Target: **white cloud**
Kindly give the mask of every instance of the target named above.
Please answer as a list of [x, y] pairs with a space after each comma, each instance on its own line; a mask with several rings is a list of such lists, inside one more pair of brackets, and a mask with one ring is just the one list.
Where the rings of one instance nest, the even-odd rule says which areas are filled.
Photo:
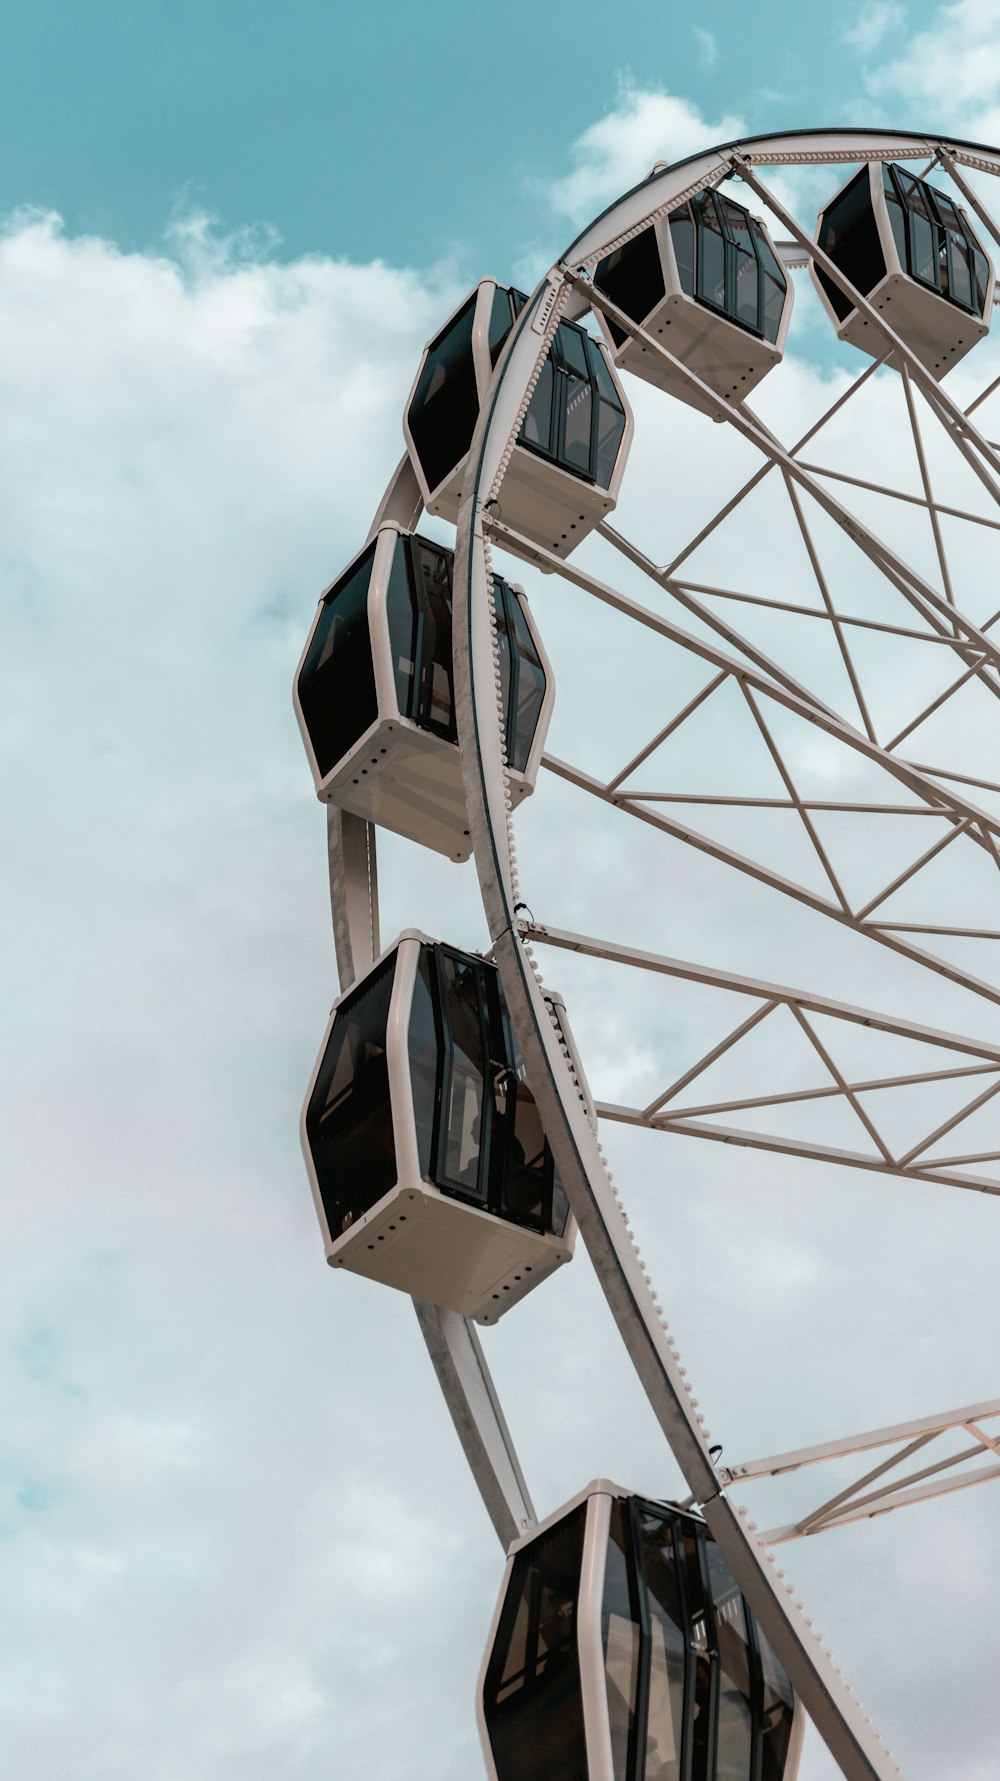
[[880, 0], [877, 4], [859, 7], [853, 22], [842, 32], [844, 42], [864, 57], [878, 50], [890, 33], [902, 32], [907, 16], [906, 7], [893, 0]]
[[629, 82], [623, 82], [616, 106], [578, 138], [571, 149], [574, 170], [547, 188], [552, 208], [575, 223], [583, 221], [645, 176], [657, 161], [672, 161], [718, 143], [737, 138], [745, 126], [740, 118], [729, 113], [710, 123], [690, 101], [663, 91], [638, 88]]
[[718, 58], [718, 47], [716, 38], [713, 32], [701, 27], [694, 27], [693, 31], [699, 54], [699, 59], [704, 67], [710, 69], [716, 65]]
[[[907, 118], [934, 128], [951, 128], [960, 136], [992, 140], [988, 133], [1000, 94], [1000, 17], [995, 0], [957, 0], [938, 9], [927, 26], [913, 34], [897, 50], [868, 71], [868, 85], [874, 94], [905, 102]], [[879, 46], [858, 44], [866, 52]]]
[[[0, 241], [0, 574], [4, 583], [0, 734], [9, 778], [4, 929], [17, 937], [8, 983], [6, 1225], [12, 1263], [0, 1324], [11, 1353], [0, 1468], [5, 1746], [19, 1781], [170, 1781], [361, 1780], [377, 1759], [379, 1781], [465, 1781], [478, 1767], [471, 1692], [501, 1567], [403, 1299], [326, 1271], [296, 1141], [297, 1110], [333, 987], [322, 825], [291, 716], [289, 682], [317, 592], [357, 547], [401, 447], [399, 414], [421, 344], [460, 293], [451, 278], [309, 258], [284, 266], [189, 223], [154, 257], [64, 236], [52, 217], [15, 218]], [[979, 1196], [915, 1196], [683, 1140], [664, 1156], [614, 1134], [608, 1145], [710, 1416], [731, 1446], [779, 1446], [984, 1395], [991, 1362], [991, 1205]], [[489, 1337], [489, 1352], [539, 1506], [548, 1510], [602, 1470], [660, 1492], [677, 1484], [583, 1256]], [[960, 1624], [942, 1577], [924, 1622], [929, 1517], [899, 1535], [863, 1529], [795, 1553], [791, 1566], [839, 1654], [883, 1718], [944, 1776], [955, 1727], [913, 1719], [913, 1674], [935, 1673], [954, 1698], [989, 1647], [988, 1605], [967, 1563]], [[784, 978], [842, 964], [804, 923], [777, 924], [763, 894], [734, 895], [694, 850], [619, 852], [616, 834], [567, 820], [539, 795], [522, 816], [526, 891], [586, 924], [585, 892], [604, 869], [591, 912], [636, 932], [657, 919], [668, 949], [698, 957], [709, 915], [728, 963], [754, 968], [778, 950]], [[638, 389], [641, 438], [619, 519], [664, 551], [716, 507], [747, 461], [726, 432]], [[708, 124], [686, 100], [631, 90], [577, 145], [577, 170], [554, 188], [563, 215], [594, 210], [653, 163], [739, 133], [737, 118]], [[627, 721], [630, 696], [663, 697], [651, 648], [627, 682], [608, 628], [567, 588], [526, 574], [560, 678], [557, 721], [599, 745], [593, 712]], [[568, 958], [559, 967], [593, 1073], [641, 1074], [706, 1030], [677, 994], [648, 1046], [626, 1000], [611, 1009]], [[408, 923], [477, 940], [474, 876], [385, 843], [386, 932]], [[841, 380], [793, 357], [760, 395], [777, 430], [794, 436]], [[767, 516], [765, 549], [752, 529], [721, 548], [724, 567], [772, 586], [791, 579], [787, 542]], [[854, 450], [869, 471], [897, 460], [898, 388], [878, 379]], [[974, 1543], [987, 1569], [996, 1539], [989, 1504], [937, 1521], [939, 1566]], [[840, 1357], [818, 1396], [815, 1353]], [[827, 1772], [813, 1750], [801, 1781]], [[956, 1305], [941, 1257], [963, 1285]]]

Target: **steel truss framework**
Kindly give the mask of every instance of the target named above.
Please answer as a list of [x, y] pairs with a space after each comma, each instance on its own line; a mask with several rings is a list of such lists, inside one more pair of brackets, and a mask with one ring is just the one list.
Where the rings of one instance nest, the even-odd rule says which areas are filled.
[[[614, 969], [712, 988], [732, 998], [733, 1017], [715, 1043], [671, 1070], [652, 1099], [597, 1105], [599, 1118], [989, 1195], [1000, 1192], [999, 1148], [967, 1142], [962, 1131], [1000, 1092], [1000, 1052], [981, 1016], [1000, 1001], [1000, 978], [969, 969], [968, 950], [1000, 940], [1000, 924], [943, 919], [934, 873], [959, 860], [962, 874], [1000, 870], [1000, 784], [932, 747], [933, 719], [960, 713], [974, 696], [977, 720], [1000, 696], [1000, 609], [978, 612], [963, 597], [963, 538], [1000, 531], [1000, 452], [975, 419], [1000, 377], [960, 407], [812, 241], [780, 194], [758, 171], [896, 159], [948, 177], [995, 245], [1000, 233], [969, 175], [1000, 173], [1000, 154], [974, 145], [880, 132], [843, 131], [775, 136], [722, 147], [654, 172], [586, 229], [532, 294], [499, 361], [472, 445], [458, 530], [455, 576], [455, 674], [458, 729], [476, 863], [492, 943], [519, 1042], [582, 1235], [641, 1383], [692, 1493], [833, 1757], [851, 1781], [900, 1773], [848, 1688], [769, 1550], [776, 1545], [1000, 1476], [999, 1400], [724, 1469], [715, 1464], [704, 1422], [607, 1169], [584, 1093], [543, 1001], [535, 945], [568, 951]], [[852, 299], [879, 343], [876, 355], [795, 442], [785, 445], [746, 403], [733, 406], [728, 425], [760, 458], [755, 470], [666, 565], [658, 564], [611, 523], [598, 527], [605, 554], [632, 588], [645, 580], [646, 602], [517, 535], [503, 520], [503, 479], [519, 427], [559, 320], [600, 310], [701, 399], [715, 399], [699, 379], [593, 285], [600, 258], [704, 188], [738, 179], [786, 235], [790, 263], [812, 260]], [[971, 1030], [963, 1033], [828, 996], [525, 919], [503, 760], [497, 649], [488, 593], [492, 546], [512, 548], [618, 616], [641, 647], [653, 638], [701, 667], [696, 691], [656, 717], [645, 741], [604, 776], [549, 754], [546, 772], [611, 812], [703, 854], [900, 961], [922, 981], [941, 979], [968, 1001]], [[421, 1303], [417, 1315], [471, 1468], [502, 1543], [534, 1524], [534, 1510], [477, 1336], [461, 1319]], [[764, 486], [779, 488], [810, 577], [809, 596], [793, 599], [700, 576], [695, 558], [741, 516]], [[664, 751], [724, 696], [735, 696], [775, 780], [771, 796], [672, 787]], [[334, 929], [343, 988], [379, 950], [374, 832], [356, 818], [330, 811], [330, 863]], [[892, 361], [917, 469], [915, 488], [893, 474], [865, 476], [823, 447], [872, 391], [878, 369]], [[761, 1533], [729, 1494], [759, 1480], [876, 1449], [891, 1452], [794, 1523]], [[817, 1072], [813, 1083], [732, 1096], [705, 1087], [721, 1060], [731, 1064], [776, 1020], [792, 1021]], [[815, 869], [810, 883], [731, 845], [712, 820], [730, 811], [781, 813], [797, 825]], [[822, 634], [840, 667], [836, 695], [828, 671], [810, 686], [765, 652], [749, 621], [777, 612]], [[917, 818], [921, 837], [861, 891], [852, 886], [851, 849], [828, 820], [846, 817], [904, 836]], [[864, 795], [824, 798], [808, 791], [785, 733], [791, 721], [833, 751], [868, 788]], [[835, 1104], [855, 1118], [857, 1148], [729, 1121]], [[908, 701], [885, 702], [863, 643], [919, 648], [933, 670]], [[854, 611], [828, 567], [831, 537], [879, 584], [882, 600]], [[953, 1096], [945, 1117], [928, 1120], [920, 1096], [905, 1140], [884, 1130], [886, 1097], [911, 1089]], [[374, 520], [413, 525], [421, 512], [416, 481], [405, 458]], [[893, 1042], [896, 1065], [858, 1074], [839, 1046], [862, 1028]], [[920, 517], [915, 549], [895, 549], [870, 521], [870, 508]], [[926, 920], [893, 910], [893, 899], [928, 885]], [[956, 499], [951, 464], [959, 465], [965, 493]], [[951, 1441], [951, 1450], [931, 1461], [924, 1449]]]

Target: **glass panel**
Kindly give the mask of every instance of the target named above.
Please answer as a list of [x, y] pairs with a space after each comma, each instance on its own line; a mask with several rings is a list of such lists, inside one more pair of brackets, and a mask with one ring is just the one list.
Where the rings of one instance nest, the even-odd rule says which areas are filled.
[[770, 343], [775, 344], [778, 337], [787, 287], [787, 279], [784, 269], [759, 226], [751, 223], [752, 230], [762, 271], [763, 283], [763, 335]]
[[725, 270], [725, 243], [721, 223], [716, 211], [713, 193], [704, 193], [692, 203], [697, 225], [697, 293], [701, 300], [724, 312], [726, 307]]
[[672, 242], [682, 291], [693, 296], [695, 289], [695, 230], [689, 211], [686, 206], [683, 210], [670, 216], [669, 221]]
[[[600, 262], [595, 271], [595, 282], [625, 314], [640, 323], [645, 321], [666, 294], [655, 230], [651, 226]], [[618, 346], [627, 338], [624, 332], [611, 324], [612, 336]]]
[[582, 1507], [516, 1555], [484, 1687], [484, 1715], [499, 1781], [586, 1781], [587, 1763], [576, 1639], [576, 1616], [586, 1508]]
[[413, 687], [416, 649], [417, 615], [411, 585], [407, 557], [408, 543], [400, 534], [394, 540], [392, 562], [386, 597], [386, 612], [398, 707], [401, 715], [412, 716], [414, 700]]
[[632, 1781], [637, 1730], [636, 1711], [641, 1631], [631, 1549], [631, 1533], [627, 1505], [619, 1499], [612, 1504], [606, 1561], [601, 1620], [614, 1781]]
[[886, 201], [890, 225], [897, 254], [901, 268], [905, 271], [907, 264], [907, 250], [906, 227], [904, 212], [894, 193], [890, 196], [887, 192]]
[[973, 250], [973, 261], [975, 269], [976, 299], [976, 309], [980, 316], [984, 315], [989, 278], [989, 266], [986, 256], [975, 244]]
[[477, 293], [473, 293], [458, 315], [432, 344], [408, 413], [409, 430], [429, 487], [433, 491], [448, 477], [468, 451], [478, 415], [479, 402], [472, 348], [473, 330]]
[[746, 1621], [743, 1599], [725, 1559], [715, 1543], [709, 1540], [706, 1550], [714, 1613], [720, 1675], [717, 1714], [716, 1781], [751, 1781], [752, 1746], [751, 1673]]
[[755, 333], [760, 333], [758, 268], [756, 256], [737, 250], [735, 254], [735, 299], [731, 318]]
[[[864, 167], [823, 213], [818, 244], [862, 295], [868, 296], [884, 275], [886, 267], [872, 202], [869, 169]], [[816, 269], [819, 280], [839, 320], [844, 320], [854, 308], [851, 300], [822, 270]]]
[[373, 543], [348, 575], [335, 584], [325, 597], [311, 643], [298, 678], [299, 701], [320, 774], [324, 777], [348, 752], [377, 717], [377, 703], [367, 611], [368, 590], [375, 547]]
[[923, 188], [917, 180], [903, 178], [904, 197], [908, 211], [909, 237], [909, 270], [912, 276], [936, 289], [938, 285], [938, 272], [936, 250], [936, 231], [929, 216]]
[[439, 954], [445, 989], [445, 1017], [449, 1054], [442, 1165], [442, 1183], [460, 1189], [469, 1196], [483, 1201], [486, 1196], [486, 1172], [482, 1167], [484, 1084], [487, 1061], [484, 1048], [481, 1003], [480, 962], [453, 956], [442, 950]]
[[396, 1168], [386, 1052], [386, 1032], [396, 955], [360, 986], [338, 1009], [307, 1109], [306, 1133], [332, 1238], [336, 1239], [360, 1216], [377, 1203], [396, 1184]]
[[425, 1179], [433, 1179], [433, 1139], [442, 1057], [435, 1015], [432, 953], [422, 945], [413, 993], [408, 1038], [408, 1051], [420, 1174]]
[[512, 707], [512, 695], [517, 679], [513, 657], [508, 615], [508, 604], [513, 605], [516, 598], [499, 576], [493, 577], [493, 598], [500, 665], [501, 692], [505, 726], [505, 759], [509, 765], [518, 765], [512, 757], [516, 750], [515, 743], [516, 711]]
[[554, 375], [551, 354], [543, 363], [537, 384], [524, 419], [519, 437], [522, 442], [546, 454], [551, 455], [552, 410]]
[[645, 1510], [639, 1516], [641, 1554], [650, 1623], [651, 1644], [645, 1762], [641, 1781], [681, 1781], [685, 1679], [684, 1615], [678, 1575], [678, 1554], [673, 1523]]
[[412, 715], [417, 724], [450, 741], [457, 740], [454, 713], [452, 646], [452, 554], [415, 536], [411, 541], [414, 587], [419, 621], [417, 651], [417, 672]]
[[597, 449], [594, 479], [599, 487], [608, 488], [613, 475], [625, 429], [625, 416], [621, 398], [603, 353], [593, 339], [588, 339], [587, 348], [592, 378], [598, 393]]
[[685, 1530], [682, 1536], [685, 1565], [686, 1614], [689, 1645], [694, 1665], [691, 1736], [691, 1781], [713, 1781], [709, 1767], [712, 1739], [713, 1667], [699, 1550], [704, 1544], [704, 1538]]
[[488, 337], [491, 366], [495, 367], [512, 326], [510, 292], [498, 286], [494, 292], [489, 322]]
[[757, 1625], [756, 1632], [763, 1674], [762, 1735], [762, 1747], [760, 1781], [781, 1781], [787, 1755], [792, 1724], [794, 1704], [793, 1692], [788, 1678], [761, 1629]]
[[516, 711], [508, 711], [507, 729], [509, 764], [520, 772], [524, 771], [539, 718], [546, 688], [545, 673], [533, 641], [524, 611], [516, 595], [508, 589], [507, 601], [518, 659]]
[[964, 235], [958, 229], [947, 231], [947, 250], [941, 286], [942, 294], [950, 296], [952, 301], [970, 310], [976, 307], [973, 289], [973, 277], [969, 259], [968, 248]]
[[550, 1172], [551, 1164], [541, 1120], [534, 1098], [525, 1079], [523, 1062], [518, 1058], [514, 1085], [513, 1125], [506, 1159], [501, 1208], [504, 1215], [540, 1230], [546, 1227], [547, 1178]]
[[562, 415], [562, 444], [560, 459], [567, 467], [586, 476], [590, 475], [593, 410], [593, 394], [583, 338], [577, 330], [563, 325], [560, 329], [560, 343], [564, 365], [560, 375]]

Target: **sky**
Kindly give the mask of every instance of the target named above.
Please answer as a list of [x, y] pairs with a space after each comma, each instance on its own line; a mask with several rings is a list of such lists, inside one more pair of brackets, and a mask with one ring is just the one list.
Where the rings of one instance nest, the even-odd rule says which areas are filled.
[[[320, 591], [356, 551], [401, 449], [400, 413], [424, 342], [483, 271], [531, 283], [584, 222], [653, 164], [747, 131], [857, 122], [919, 127], [995, 141], [1000, 113], [1000, 16], [986, 0], [812, 13], [790, 34], [783, 8], [721, 6], [703, 18], [628, 0], [607, 15], [558, 4], [474, 15], [451, 4], [403, 16], [385, 7], [83, 4], [7, 8], [0, 61], [0, 666], [5, 777], [3, 1185], [0, 1729], [15, 1781], [293, 1781], [475, 1777], [482, 1772], [471, 1702], [503, 1559], [461, 1457], [406, 1299], [326, 1268], [298, 1144], [298, 1112], [336, 984], [327, 902], [324, 827], [291, 711], [290, 682]], [[840, 1172], [831, 1188], [803, 1165], [678, 1138], [667, 1162], [619, 1133], [607, 1146], [712, 1423], [746, 1457], [995, 1395], [994, 1201]], [[996, 1506], [987, 1488], [791, 1548], [789, 1571], [908, 1776], [991, 1777], [996, 1738]], [[582, 1254], [486, 1339], [536, 1506], [547, 1513], [600, 1473], [658, 1495], [681, 1489]], [[908, 994], [900, 974], [822, 947], [805, 922], [777, 932], [771, 906], [712, 891], [685, 853], [620, 861], [618, 836], [578, 828], [539, 798], [524, 813], [525, 872], [551, 920], [642, 919], [663, 884], [666, 949], [698, 957], [706, 909], [727, 962], [796, 980], [818, 958], [829, 994], [853, 971], [862, 1001]], [[640, 388], [636, 461], [621, 513], [650, 545], [746, 461], [705, 424], [682, 435]], [[473, 875], [389, 840], [381, 852], [385, 935], [416, 924], [462, 945], [483, 943]], [[597, 661], [628, 661], [554, 582], [529, 581], [557, 673], [557, 736], [586, 728]], [[648, 1060], [635, 1035], [640, 1008], [555, 960], [594, 1083], [608, 1094]], [[848, 370], [799, 282], [796, 343], [761, 412], [789, 431]], [[766, 511], [742, 538], [764, 576], [788, 566]], [[864, 450], [897, 438], [898, 403], [881, 384]], [[698, 1039], [703, 1015], [678, 996], [664, 1044]], [[829, 1759], [812, 1739], [801, 1781], [831, 1781]], [[945, 987], [938, 1018], [961, 1019]]]

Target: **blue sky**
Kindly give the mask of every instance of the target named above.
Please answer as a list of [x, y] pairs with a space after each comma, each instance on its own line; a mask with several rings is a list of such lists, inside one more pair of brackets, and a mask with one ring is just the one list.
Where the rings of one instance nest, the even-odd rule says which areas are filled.
[[[541, 8], [527, 0], [511, 0], [499, 11], [449, 1], [428, 11], [379, 3], [355, 7], [318, 3], [282, 6], [182, 0], [170, 7], [128, 4], [128, 0], [39, 0], [38, 5], [8, 9], [0, 89], [0, 204], [5, 210], [26, 202], [60, 211], [72, 232], [96, 232], [127, 248], [148, 247], [177, 208], [206, 210], [227, 230], [262, 226], [275, 230], [288, 256], [314, 252], [427, 266], [454, 255], [475, 271], [486, 258], [500, 270], [548, 225], [537, 196], [566, 165], [571, 144], [614, 105], [624, 85], [684, 95], [710, 121], [733, 116], [750, 132], [824, 122], [863, 121], [884, 111], [881, 98], [865, 89], [865, 72], [895, 50], [934, 9], [880, 4], [865, 9], [868, 31], [840, 9], [807, 8], [790, 31], [788, 8], [772, 0], [752, 8], [723, 3], [696, 20], [687, 9], [650, 0], [622, 0], [611, 16], [557, 0]], [[929, 108], [920, 94], [923, 127], [946, 122], [947, 96]], [[894, 121], [908, 123], [912, 111], [901, 94]]]
[[[0, 1400], [0, 1737], [14, 1781], [363, 1781], [467, 1781], [480, 1770], [470, 1696], [500, 1574], [500, 1553], [464, 1470], [406, 1300], [326, 1271], [298, 1144], [298, 1110], [336, 985], [327, 907], [324, 828], [291, 712], [290, 683], [319, 591], [357, 550], [401, 446], [400, 413], [424, 342], [483, 270], [533, 280], [580, 224], [652, 165], [744, 130], [880, 120], [1000, 138], [998, 0], [799, 13], [728, 6], [698, 20], [662, 5], [391, 11], [386, 7], [39, 4], [7, 9], [0, 70], [0, 741], [5, 773], [3, 1132], [4, 1236]], [[673, 1174], [624, 1146], [618, 1171], [714, 1425], [746, 1449], [773, 1450], [996, 1393], [995, 1202], [841, 1181], [827, 1199], [801, 1170], [745, 1156], [728, 1178], [721, 1147], [682, 1142]], [[915, 1781], [994, 1781], [996, 1505], [973, 1491], [932, 1520], [902, 1517], [796, 1549], [792, 1568], [829, 1639]], [[489, 1351], [538, 1505], [549, 1511], [601, 1471], [661, 1492], [679, 1488], [583, 1257], [490, 1335]], [[384, 932], [417, 924], [475, 946], [484, 938], [472, 875], [387, 841], [383, 852]], [[845, 366], [799, 287], [796, 337], [772, 416], [792, 428]], [[588, 721], [591, 634], [571, 639], [556, 713]], [[628, 1009], [610, 1018], [580, 982], [582, 1020], [602, 1052], [629, 1053]], [[639, 532], [672, 517], [653, 453], [628, 499]], [[675, 948], [696, 951], [701, 892], [679, 864]], [[701, 498], [711, 483], [721, 433], [707, 429], [676, 486]], [[765, 949], [775, 927], [755, 905], [745, 924], [721, 901], [727, 944]], [[968, 1684], [977, 1706], [957, 1715], [913, 1682], [933, 1674], [950, 1701]], [[654, 446], [674, 447], [642, 390], [635, 407]], [[531, 587], [554, 640], [564, 620], [551, 586]], [[801, 1781], [831, 1781], [823, 1751], [811, 1745]], [[874, 438], [894, 438], [885, 385]]]

